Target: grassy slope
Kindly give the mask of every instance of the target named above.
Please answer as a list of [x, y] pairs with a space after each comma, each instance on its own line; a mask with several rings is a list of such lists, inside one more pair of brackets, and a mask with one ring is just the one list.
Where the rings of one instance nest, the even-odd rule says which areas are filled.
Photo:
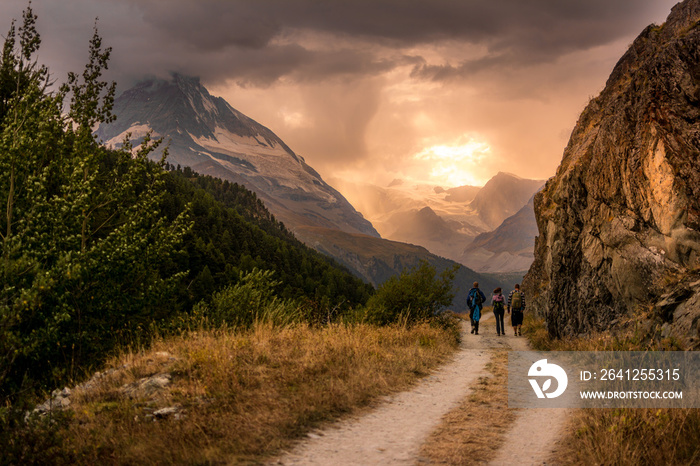
[[[46, 445], [53, 438], [60, 442], [52, 447], [52, 462], [82, 464], [147, 464], [156, 463], [199, 464], [257, 461], [276, 452], [320, 423], [369, 404], [378, 396], [404, 388], [442, 361], [456, 349], [456, 334], [426, 325], [411, 328], [333, 325], [319, 329], [302, 325], [282, 328], [260, 325], [247, 332], [197, 332], [156, 342], [149, 351], [127, 353], [111, 362], [114, 371], [102, 379], [98, 387], [87, 391], [77, 390], [73, 396], [72, 413], [58, 428], [43, 436], [35, 431], [17, 434], [18, 445], [39, 437]], [[163, 390], [128, 398], [122, 387], [143, 385], [143, 379], [156, 374], [170, 374], [172, 382]], [[155, 421], [152, 415], [159, 408], [176, 406], [183, 410], [179, 420], [172, 417]]]

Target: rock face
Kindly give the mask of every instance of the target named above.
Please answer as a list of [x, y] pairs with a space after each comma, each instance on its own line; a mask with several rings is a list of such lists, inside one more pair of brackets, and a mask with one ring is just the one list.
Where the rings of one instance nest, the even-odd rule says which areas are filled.
[[627, 312], [653, 311], [666, 322], [666, 333], [696, 341], [700, 314], [698, 275], [700, 271], [700, 0], [687, 0], [675, 6], [664, 25], [647, 27], [618, 62], [601, 94], [591, 101], [579, 118], [556, 174], [534, 199], [539, 233], [535, 246], [535, 260], [523, 283], [534, 299], [533, 304], [546, 318], [549, 331], [553, 337], [606, 329], [614, 319]]

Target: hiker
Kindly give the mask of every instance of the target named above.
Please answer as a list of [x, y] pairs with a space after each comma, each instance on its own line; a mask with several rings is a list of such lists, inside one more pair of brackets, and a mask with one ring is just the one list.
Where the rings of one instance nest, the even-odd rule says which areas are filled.
[[474, 282], [473, 287], [468, 294], [467, 305], [470, 310], [470, 317], [472, 328], [471, 333], [478, 335], [478, 329], [483, 303], [486, 299], [485, 295], [479, 288], [478, 282]]
[[520, 291], [520, 285], [515, 283], [515, 289], [509, 293], [508, 300], [508, 312], [511, 313], [511, 321], [515, 336], [521, 336], [521, 329], [523, 321], [523, 312], [525, 309], [525, 298], [524, 293]]
[[505, 297], [503, 296], [501, 287], [499, 287], [494, 290], [492, 297], [492, 302], [491, 302], [496, 320], [497, 334], [498, 336], [505, 335], [504, 319], [505, 311]]

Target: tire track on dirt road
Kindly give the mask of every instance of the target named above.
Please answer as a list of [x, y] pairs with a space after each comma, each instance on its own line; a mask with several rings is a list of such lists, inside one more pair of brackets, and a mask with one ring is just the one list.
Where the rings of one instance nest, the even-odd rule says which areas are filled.
[[[484, 326], [479, 336], [469, 334], [466, 322], [463, 328], [463, 340], [458, 351], [450, 361], [419, 382], [410, 390], [385, 397], [377, 407], [333, 424], [311, 433], [291, 450], [272, 460], [267, 464], [296, 465], [411, 465], [424, 462], [419, 457], [420, 447], [430, 434], [441, 423], [441, 418], [469, 395], [471, 385], [487, 373], [485, 369], [494, 349], [528, 350], [525, 337], [497, 336]], [[506, 435], [506, 440], [491, 464], [543, 464], [551, 452], [551, 447], [566, 418], [560, 410], [541, 410], [529, 409], [520, 411], [518, 418]], [[490, 316], [485, 316], [484, 321], [488, 321]]]

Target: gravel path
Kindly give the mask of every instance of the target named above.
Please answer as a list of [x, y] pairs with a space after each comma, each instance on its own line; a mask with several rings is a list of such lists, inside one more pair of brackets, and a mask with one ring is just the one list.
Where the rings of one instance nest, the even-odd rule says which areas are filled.
[[[387, 397], [377, 408], [359, 416], [346, 419], [319, 431], [309, 434], [307, 440], [299, 444], [291, 451], [273, 460], [271, 464], [294, 465], [409, 465], [416, 464], [420, 447], [427, 437], [440, 423], [442, 416], [455, 407], [468, 395], [470, 385], [486, 373], [485, 366], [490, 358], [492, 349], [505, 348], [516, 350], [527, 350], [526, 339], [511, 336], [497, 337], [487, 315], [480, 336], [470, 335], [467, 329], [460, 348], [452, 360], [421, 381], [411, 390]], [[565, 419], [564, 410], [537, 410], [531, 409], [522, 411], [508, 435], [509, 439], [491, 464], [543, 464]], [[543, 426], [536, 429], [532, 426]]]

